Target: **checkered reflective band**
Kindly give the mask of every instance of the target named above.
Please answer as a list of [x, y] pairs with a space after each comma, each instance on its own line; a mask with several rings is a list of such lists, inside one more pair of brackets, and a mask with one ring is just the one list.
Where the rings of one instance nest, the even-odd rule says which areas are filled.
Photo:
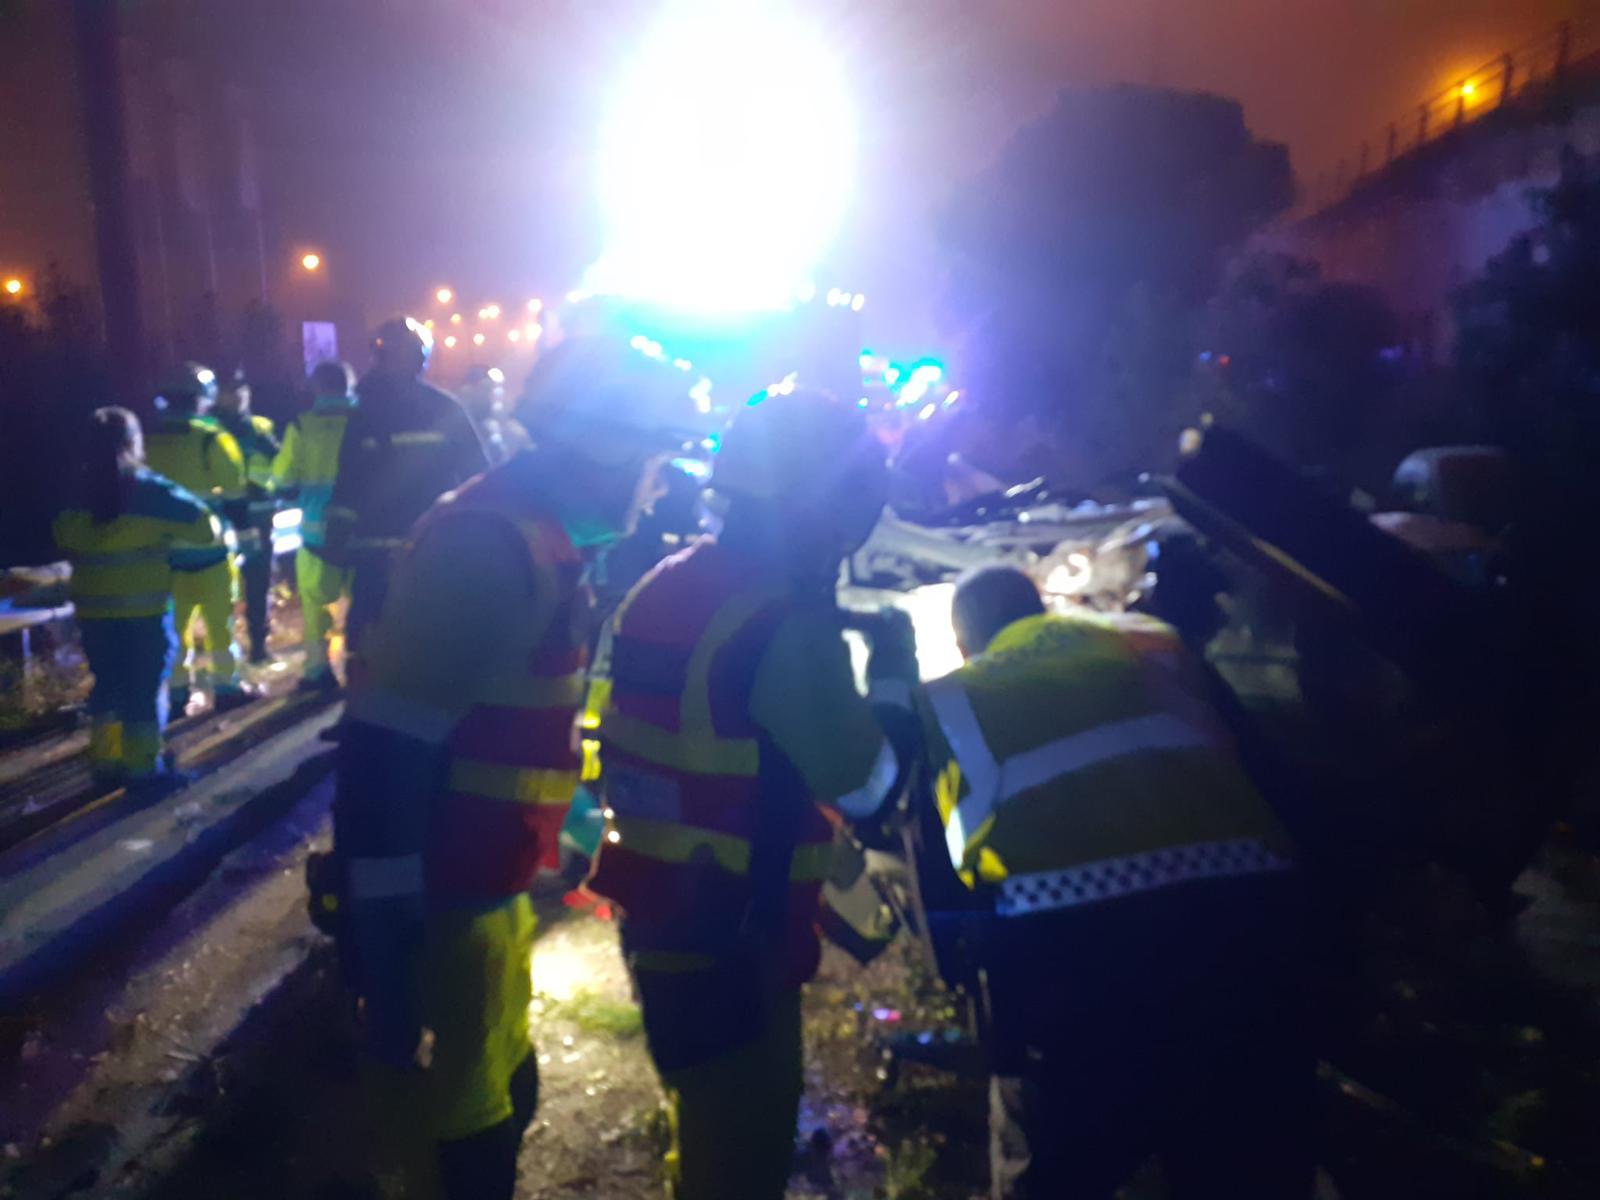
[[1057, 909], [1086, 905], [1194, 880], [1233, 877], [1292, 869], [1292, 861], [1257, 839], [1240, 839], [1183, 845], [1137, 855], [1101, 860], [1061, 870], [1011, 876], [1002, 883], [995, 911], [1001, 916], [1019, 916]]

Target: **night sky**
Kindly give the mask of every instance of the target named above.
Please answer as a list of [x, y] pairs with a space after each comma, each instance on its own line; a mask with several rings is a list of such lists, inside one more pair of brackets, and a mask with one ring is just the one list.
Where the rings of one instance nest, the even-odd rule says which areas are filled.
[[[124, 7], [135, 29], [204, 64], [194, 86], [203, 104], [215, 70], [245, 83], [256, 97], [269, 228], [282, 250], [314, 243], [371, 306], [417, 305], [436, 283], [450, 282], [466, 296], [545, 294], [571, 286], [595, 248], [593, 141], [608, 88], [658, 4], [644, 0], [459, 0], [449, 3], [414, 0], [152, 0]], [[1060, 85], [1128, 80], [1215, 91], [1239, 98], [1257, 135], [1289, 142], [1301, 179], [1312, 180], [1425, 95], [1564, 17], [1600, 19], [1598, 0], [813, 0], [804, 8], [834, 39], [855, 81], [862, 159], [849, 226], [823, 283], [866, 290], [871, 331], [887, 343], [930, 336], [920, 295], [939, 278], [928, 218], [952, 182], [991, 156], [1008, 131], [1044, 107]], [[0, 82], [0, 269], [32, 269], [52, 255], [79, 278], [89, 275], [83, 175], [73, 134], [77, 114], [69, 43], [57, 0], [0, 0], [0, 43], [7, 46]]]

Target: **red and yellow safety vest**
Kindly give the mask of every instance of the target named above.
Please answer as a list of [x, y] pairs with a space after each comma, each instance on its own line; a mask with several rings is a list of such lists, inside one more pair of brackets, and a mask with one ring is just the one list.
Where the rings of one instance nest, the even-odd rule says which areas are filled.
[[429, 893], [437, 898], [500, 898], [527, 891], [540, 867], [557, 865], [559, 833], [577, 784], [580, 764], [572, 739], [573, 724], [582, 705], [591, 596], [582, 579], [582, 560], [559, 522], [536, 508], [522, 490], [506, 485], [504, 473], [491, 473], [466, 485], [451, 503], [434, 506], [419, 531], [438, 521], [493, 520], [506, 527], [508, 551], [519, 545], [526, 552], [534, 596], [555, 597], [549, 619], [509, 633], [501, 670], [494, 673], [447, 738], [449, 757], [443, 797], [434, 808], [425, 865]]
[[796, 987], [814, 975], [820, 952], [816, 926], [820, 891], [831, 857], [833, 827], [807, 792], [798, 773], [750, 716], [750, 697], [759, 661], [791, 602], [787, 592], [752, 578], [737, 558], [713, 542], [701, 541], [660, 564], [633, 593], [618, 614], [612, 650], [611, 691], [600, 717], [601, 785], [609, 823], [590, 886], [623, 907], [637, 966], [643, 969], [689, 971], [711, 968], [737, 952], [753, 949], [776, 957], [780, 982]]

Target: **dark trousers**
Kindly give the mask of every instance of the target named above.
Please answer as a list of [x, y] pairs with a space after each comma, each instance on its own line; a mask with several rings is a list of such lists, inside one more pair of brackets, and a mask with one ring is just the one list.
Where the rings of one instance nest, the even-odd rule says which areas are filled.
[[536, 1111], [539, 1092], [539, 1080], [536, 1055], [530, 1053], [511, 1078], [512, 1117], [470, 1137], [438, 1143], [438, 1163], [442, 1191], [447, 1200], [512, 1200], [516, 1189], [517, 1161], [523, 1137]]
[[388, 589], [391, 561], [390, 554], [385, 552], [378, 554], [364, 554], [351, 561], [351, 598], [346, 617], [345, 631], [347, 654], [359, 656], [364, 635], [376, 621], [380, 613]]
[[[240, 569], [241, 581], [250, 646], [249, 661], [258, 663], [266, 660], [269, 629], [269, 598], [272, 570], [272, 556], [266, 549], [243, 555]], [[271, 540], [268, 532], [268, 546]]]
[[992, 1195], [999, 1200], [1108, 1200], [1151, 1155], [1160, 1158], [1174, 1198], [1227, 1197], [1231, 1200], [1297, 1200], [1311, 1192], [1314, 1062], [1304, 1020], [1303, 975], [1297, 963], [1301, 917], [1297, 881], [1285, 875], [1201, 881], [1057, 913], [998, 920], [997, 954], [987, 976], [997, 1067], [991, 1086]]

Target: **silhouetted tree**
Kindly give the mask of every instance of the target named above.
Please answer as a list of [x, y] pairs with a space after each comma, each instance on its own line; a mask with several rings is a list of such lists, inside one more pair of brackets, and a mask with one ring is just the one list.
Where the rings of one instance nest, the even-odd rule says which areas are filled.
[[1206, 404], [1224, 421], [1243, 430], [1296, 465], [1332, 467], [1340, 474], [1371, 486], [1379, 483], [1410, 445], [1411, 425], [1392, 412], [1400, 371], [1384, 357], [1398, 339], [1398, 322], [1383, 297], [1371, 286], [1322, 280], [1319, 264], [1278, 252], [1245, 255], [1232, 264], [1220, 289], [1207, 308], [1199, 371], [1214, 389]]
[[949, 309], [969, 334], [973, 395], [979, 402], [1020, 414], [1040, 414], [1051, 428], [1067, 474], [1080, 482], [1153, 463], [1152, 455], [1168, 455], [1178, 430], [1195, 416], [1189, 378], [1199, 311], [1214, 291], [1226, 253], [1291, 201], [1292, 177], [1285, 147], [1253, 138], [1237, 102], [1210, 95], [1131, 86], [1062, 91], [1052, 111], [1013, 135], [994, 166], [961, 188], [943, 216], [943, 235], [953, 259]]

